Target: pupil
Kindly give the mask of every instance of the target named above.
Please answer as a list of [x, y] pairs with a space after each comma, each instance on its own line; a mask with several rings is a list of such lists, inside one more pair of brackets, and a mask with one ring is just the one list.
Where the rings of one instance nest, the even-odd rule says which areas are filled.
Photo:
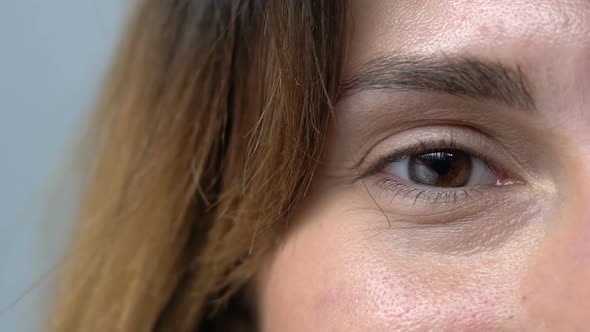
[[472, 159], [466, 152], [456, 150], [450, 151], [436, 151], [410, 157], [409, 164], [409, 178], [414, 182], [431, 186], [446, 187], [461, 187], [466, 185], [470, 178], [472, 165]]

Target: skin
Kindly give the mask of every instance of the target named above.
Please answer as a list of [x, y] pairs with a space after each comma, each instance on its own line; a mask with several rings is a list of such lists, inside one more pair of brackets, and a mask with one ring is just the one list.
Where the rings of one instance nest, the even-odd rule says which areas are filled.
[[[528, 0], [360, 1], [352, 1], [352, 23], [345, 75], [380, 55], [394, 53], [468, 55], [521, 68], [529, 81], [536, 108], [532, 113], [492, 102], [426, 92], [364, 91], [340, 99], [329, 134], [323, 169], [318, 173], [312, 192], [290, 224], [294, 225], [281, 247], [274, 252], [257, 280], [259, 311], [262, 331], [568, 331], [590, 330], [590, 125], [590, 2], [586, 0]], [[433, 203], [429, 191], [417, 198], [414, 193], [402, 193], [380, 186], [375, 174], [356, 180], [360, 170], [417, 139], [451, 137], [484, 154], [500, 166], [514, 183], [506, 186], [483, 185], [470, 195]], [[404, 185], [425, 189], [406, 181]]]

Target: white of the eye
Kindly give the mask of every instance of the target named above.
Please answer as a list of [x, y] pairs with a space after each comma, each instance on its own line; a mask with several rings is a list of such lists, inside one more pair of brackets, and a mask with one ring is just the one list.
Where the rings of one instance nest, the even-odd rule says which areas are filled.
[[411, 159], [406, 157], [397, 161], [389, 163], [385, 168], [385, 171], [393, 175], [405, 180], [409, 180], [409, 168], [410, 164], [408, 160]]
[[480, 159], [472, 156], [472, 169], [471, 174], [466, 186], [485, 185], [489, 185], [496, 184], [498, 180], [498, 176]]

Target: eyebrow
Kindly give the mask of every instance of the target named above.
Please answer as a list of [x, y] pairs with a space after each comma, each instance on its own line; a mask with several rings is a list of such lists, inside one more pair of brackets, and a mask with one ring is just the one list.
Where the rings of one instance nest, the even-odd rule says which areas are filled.
[[380, 56], [361, 66], [355, 73], [344, 80], [339, 89], [339, 96], [348, 96], [362, 91], [377, 90], [409, 91], [442, 93], [460, 97], [467, 97], [479, 100], [488, 100], [502, 103], [511, 107], [515, 107], [526, 110], [533, 110], [535, 104], [529, 88], [527, 77], [519, 67], [512, 68], [497, 62], [491, 62], [472, 57], [422, 56], [410, 55], [396, 56]]

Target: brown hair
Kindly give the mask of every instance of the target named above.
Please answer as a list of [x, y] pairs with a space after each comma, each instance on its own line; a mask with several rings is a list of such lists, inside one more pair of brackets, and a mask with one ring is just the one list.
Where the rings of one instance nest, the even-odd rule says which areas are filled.
[[256, 0], [142, 0], [134, 14], [105, 86], [103, 97], [92, 120], [92, 144], [84, 146], [93, 156], [80, 214], [80, 223], [62, 284], [56, 313], [50, 326], [54, 332], [93, 331], [194, 331], [206, 328], [204, 324], [232, 320], [219, 318], [238, 311], [235, 298], [256, 272], [265, 255], [280, 241], [293, 208], [305, 195], [320, 158], [324, 137], [336, 93], [342, 55], [345, 4], [341, 1], [323, 0], [294, 0], [278, 1]]

